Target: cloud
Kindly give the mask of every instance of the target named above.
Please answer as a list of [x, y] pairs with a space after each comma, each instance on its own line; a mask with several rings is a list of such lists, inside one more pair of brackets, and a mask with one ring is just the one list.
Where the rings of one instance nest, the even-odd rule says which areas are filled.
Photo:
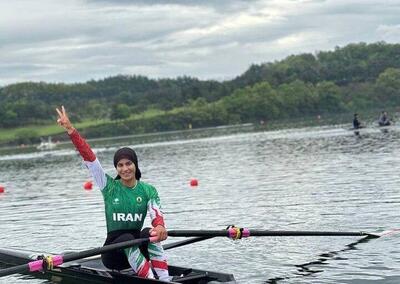
[[400, 42], [400, 24], [396, 25], [381, 25], [376, 29], [376, 33], [378, 37], [380, 37], [383, 41], [394, 42]]
[[97, 5], [123, 6], [144, 6], [148, 7], [157, 6], [182, 6], [189, 7], [207, 7], [219, 11], [223, 13], [228, 13], [239, 10], [243, 7], [245, 7], [251, 4], [259, 2], [259, 0], [209, 0], [205, 1], [193, 0], [87, 0], [87, 3]]
[[186, 75], [207, 79], [225, 79], [237, 76], [246, 70], [251, 64], [278, 60], [292, 54], [325, 50], [355, 42], [373, 42], [378, 41], [399, 42], [400, 4], [397, 0], [388, 0], [383, 3], [377, 0], [264, 0], [212, 0], [208, 1], [180, 0], [84, 0], [55, 1], [50, 0], [16, 0], [0, 2], [0, 85], [24, 80], [78, 82], [120, 74], [138, 74], [156, 78]]

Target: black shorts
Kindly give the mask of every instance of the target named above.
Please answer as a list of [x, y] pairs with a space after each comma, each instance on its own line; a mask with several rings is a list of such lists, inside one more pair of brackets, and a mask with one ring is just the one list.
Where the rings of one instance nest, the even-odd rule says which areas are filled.
[[[149, 232], [151, 228], [145, 228], [141, 231], [137, 230], [124, 230], [114, 231], [107, 234], [107, 238], [103, 246], [118, 243], [140, 238], [147, 238], [150, 236]], [[131, 267], [128, 261], [123, 249], [119, 249], [101, 255], [101, 258], [104, 265], [105, 266], [110, 269], [121, 270], [126, 269]], [[141, 252], [148, 261], [149, 259], [148, 251], [147, 248], [149, 244], [145, 243], [139, 246]]]

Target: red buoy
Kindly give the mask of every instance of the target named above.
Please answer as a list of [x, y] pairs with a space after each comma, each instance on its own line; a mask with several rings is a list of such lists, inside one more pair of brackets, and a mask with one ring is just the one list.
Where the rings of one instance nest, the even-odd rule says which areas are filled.
[[5, 187], [1, 185], [0, 186], [0, 193], [4, 193], [5, 191]]
[[93, 188], [93, 184], [92, 181], [86, 181], [83, 186], [85, 190], [90, 190]]
[[193, 186], [198, 186], [198, 180], [196, 179], [191, 179], [190, 182], [190, 186], [195, 187]]

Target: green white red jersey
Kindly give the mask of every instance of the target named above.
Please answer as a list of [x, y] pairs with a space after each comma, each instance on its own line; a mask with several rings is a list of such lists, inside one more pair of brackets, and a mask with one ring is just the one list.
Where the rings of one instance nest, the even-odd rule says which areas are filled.
[[115, 179], [105, 173], [99, 161], [85, 140], [79, 134], [75, 129], [70, 136], [72, 141], [80, 153], [92, 176], [96, 185], [100, 188], [104, 200], [106, 221], [107, 225], [107, 232], [122, 230], [141, 230], [143, 226], [147, 213], [149, 213], [153, 227], [160, 225], [165, 226], [164, 223], [163, 213], [160, 209], [160, 201], [157, 190], [152, 185], [138, 180], [134, 188], [127, 187], [122, 183], [120, 179]]

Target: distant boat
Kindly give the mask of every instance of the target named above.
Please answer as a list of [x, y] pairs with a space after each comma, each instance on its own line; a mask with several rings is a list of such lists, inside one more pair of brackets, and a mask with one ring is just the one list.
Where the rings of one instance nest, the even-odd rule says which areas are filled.
[[39, 150], [50, 150], [55, 148], [57, 144], [51, 141], [51, 136], [50, 138], [49, 136], [47, 141], [42, 140], [40, 144], [36, 147]]
[[396, 126], [394, 123], [389, 124], [391, 125], [383, 126], [378, 125], [380, 124], [374, 125], [376, 124], [371, 124], [357, 128], [353, 128], [353, 127], [345, 129], [348, 130], [353, 131], [356, 136], [360, 136], [360, 134], [369, 134], [378, 132], [385, 133], [385, 134], [391, 132], [395, 131], [396, 132], [400, 131], [400, 129], [397, 124]]
[[388, 130], [393, 130], [394, 128], [394, 124], [389, 124], [387, 125], [379, 125], [379, 129], [380, 129], [382, 133], [387, 133], [390, 131]]

